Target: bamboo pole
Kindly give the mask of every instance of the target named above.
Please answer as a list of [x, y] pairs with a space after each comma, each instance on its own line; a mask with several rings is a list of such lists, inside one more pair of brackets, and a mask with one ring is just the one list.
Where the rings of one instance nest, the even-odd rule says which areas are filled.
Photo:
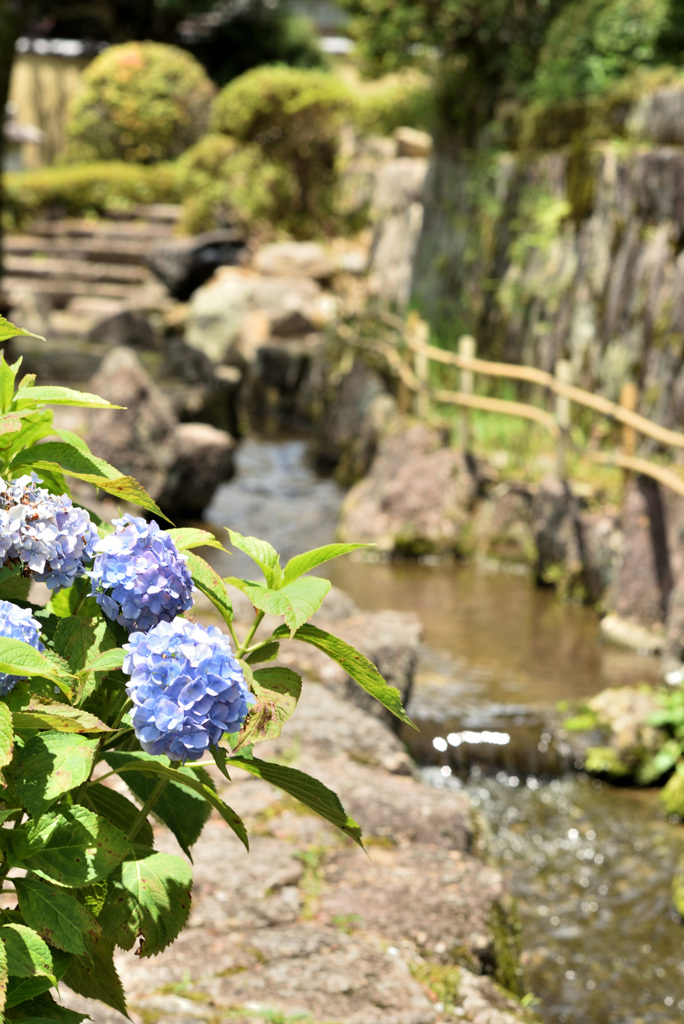
[[[460, 443], [463, 456], [468, 453], [470, 446], [470, 419], [469, 406], [464, 404], [461, 408], [460, 419]], [[462, 336], [459, 340], [459, 355], [465, 360], [473, 360], [476, 355], [476, 340], [471, 336]], [[472, 395], [474, 391], [474, 373], [471, 369], [463, 368], [460, 371], [460, 392], [465, 395]]]
[[582, 456], [598, 464], [614, 466], [636, 473], [649, 476], [680, 495], [684, 496], [684, 479], [670, 469], [651, 462], [643, 458], [625, 455], [621, 452], [598, 452], [586, 451]]
[[407, 343], [409, 348], [413, 353], [413, 369], [419, 386], [415, 398], [415, 413], [420, 419], [428, 420], [430, 413], [429, 372], [429, 350], [432, 346], [428, 345], [429, 335], [429, 324], [413, 311], [407, 319]]
[[[555, 403], [555, 417], [558, 430], [556, 442], [556, 464], [557, 476], [561, 481], [565, 481], [567, 477], [567, 452], [570, 438], [569, 434], [571, 422], [570, 411], [570, 402], [566, 395], [556, 392]], [[555, 371], [555, 378], [557, 382], [569, 384], [571, 379], [571, 363], [565, 359], [561, 359], [556, 362]]]

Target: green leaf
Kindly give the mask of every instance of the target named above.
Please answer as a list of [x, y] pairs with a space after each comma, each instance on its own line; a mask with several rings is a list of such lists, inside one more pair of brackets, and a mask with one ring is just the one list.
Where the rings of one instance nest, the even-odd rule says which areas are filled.
[[84, 997], [95, 999], [111, 1007], [128, 1018], [124, 989], [113, 961], [114, 944], [109, 937], [101, 936], [92, 945], [87, 955], [78, 955], [72, 958], [64, 977], [65, 983], [75, 992]]
[[123, 649], [116, 647], [107, 650], [99, 654], [93, 659], [87, 662], [85, 669], [89, 672], [105, 672], [122, 668], [126, 653]]
[[95, 641], [95, 632], [93, 626], [76, 615], [61, 619], [54, 635], [54, 645], [56, 652], [66, 659], [72, 672], [75, 673], [85, 665], [89, 652]]
[[234, 751], [260, 741], [276, 739], [281, 733], [283, 726], [294, 711], [301, 692], [302, 680], [298, 674], [286, 667], [268, 667], [255, 671], [253, 677], [253, 688], [257, 701], [252, 707], [233, 747]]
[[8, 972], [10, 976], [29, 977], [39, 975], [49, 978], [55, 986], [58, 982], [55, 977], [52, 956], [49, 948], [45, 941], [32, 929], [18, 923], [10, 923], [0, 927], [0, 936], [6, 948], [7, 956]]
[[0, 770], [8, 765], [12, 760], [14, 749], [14, 730], [12, 716], [8, 708], [4, 703], [0, 702]]
[[360, 825], [346, 814], [337, 795], [319, 781], [296, 769], [254, 758], [249, 759], [239, 756], [230, 756], [226, 758], [227, 764], [237, 767], [283, 790], [310, 808], [344, 832], [356, 843], [362, 846]]
[[131, 860], [125, 861], [112, 879], [112, 890], [101, 913], [100, 920], [107, 935], [119, 946], [125, 949], [132, 948], [137, 939], [141, 939], [138, 955], [145, 957], [157, 954], [174, 941], [186, 923], [190, 911], [192, 875], [189, 865], [182, 858], [161, 853], [152, 852], [148, 854], [141, 853]]
[[21, 1017], [21, 1024], [80, 1024], [84, 1021], [92, 1019], [86, 1014], [82, 1014], [56, 1003], [50, 994], [46, 993], [28, 1001], [22, 1001], [21, 1012], [26, 1015]]
[[5, 439], [0, 439], [0, 448], [5, 449], [13, 447], [17, 450], [34, 444], [41, 439], [55, 432], [53, 421], [53, 414], [51, 410], [32, 410], [26, 409], [19, 413], [8, 414], [18, 419], [22, 427], [16, 437], [9, 437]]
[[280, 643], [275, 641], [268, 641], [249, 653], [244, 659], [249, 665], [258, 664], [273, 660], [278, 656], [280, 649]]
[[[167, 778], [171, 782], [192, 790], [202, 796], [221, 816], [235, 833], [247, 849], [249, 848], [248, 839], [244, 824], [240, 818], [231, 808], [227, 806], [214, 790], [193, 775], [184, 773], [165, 765], [150, 755], [144, 755], [139, 752], [132, 752], [126, 755], [127, 759], [125, 763], [117, 763], [116, 770], [118, 774], [123, 774], [125, 780], [125, 773], [133, 771], [149, 773]], [[113, 752], [107, 752], [105, 758], [108, 762]]]
[[[145, 489], [132, 477], [123, 475], [107, 462], [73, 445], [63, 442], [52, 442], [48, 441], [24, 450], [17, 454], [10, 465], [10, 473], [14, 474], [21, 469], [31, 468], [41, 471], [62, 471], [73, 477], [86, 481], [119, 498], [136, 504], [166, 519], [164, 515]], [[32, 389], [32, 393], [39, 389]]]
[[29, 389], [25, 393], [19, 392], [16, 397], [16, 407], [20, 409], [30, 405], [46, 404], [79, 407], [110, 409], [121, 409], [121, 406], [115, 405], [96, 395], [59, 386], [35, 386]]
[[188, 568], [195, 584], [198, 588], [214, 605], [227, 623], [232, 621], [233, 614], [232, 605], [228, 596], [224, 581], [208, 563], [192, 552], [187, 552], [186, 555]]
[[[127, 837], [132, 826], [138, 816], [138, 808], [122, 794], [100, 782], [88, 786], [81, 798], [82, 802], [114, 825]], [[144, 821], [137, 832], [135, 839], [136, 843], [150, 848], [154, 847], [154, 834], [151, 826], [148, 821]]]
[[21, 566], [17, 565], [16, 567], [3, 566], [0, 570], [0, 599], [13, 602], [22, 601], [27, 601], [31, 583], [30, 577], [22, 575]]
[[48, 654], [40, 652], [28, 644], [16, 639], [7, 637], [0, 637], [0, 672], [21, 676], [41, 676], [52, 680], [57, 683], [71, 681], [71, 676], [66, 667], [60, 670], [59, 662]]
[[[23, 1005], [27, 999], [31, 999], [48, 991], [54, 985], [50, 980], [43, 976], [35, 976], [31, 978], [22, 978], [10, 977], [7, 991], [6, 1008], [8, 1009], [21, 1004]], [[25, 1019], [20, 1018], [23, 1024]]]
[[284, 583], [289, 583], [321, 564], [354, 551], [371, 545], [356, 543], [335, 543], [316, 548], [295, 556], [288, 561], [284, 569]]
[[0, 416], [0, 435], [3, 435], [17, 433], [21, 430], [22, 424], [21, 419], [15, 414], [9, 413]]
[[283, 616], [292, 638], [298, 628], [304, 624], [320, 607], [331, 586], [330, 581], [315, 577], [299, 578], [277, 590], [265, 588], [257, 584], [253, 584], [245, 591], [254, 607], [268, 614]]
[[214, 534], [207, 531], [196, 528], [171, 528], [167, 532], [174, 542], [179, 551], [186, 551], [193, 548], [202, 547], [211, 547], [226, 551], [224, 547]]
[[33, 817], [38, 817], [55, 800], [64, 793], [80, 785], [88, 779], [99, 744], [99, 739], [68, 733], [52, 731], [34, 735], [16, 755], [15, 790], [19, 799]]
[[[200, 782], [210, 789], [214, 789], [210, 776], [203, 769], [186, 766], [172, 769], [175, 777], [157, 800], [152, 813], [172, 831], [182, 849], [191, 859], [190, 848], [197, 840], [211, 813], [211, 807], [205, 796], [178, 784], [177, 778], [179, 774]], [[141, 772], [128, 771], [124, 781], [143, 805], [157, 784], [156, 779]], [[107, 762], [113, 770], [135, 758], [143, 765], [153, 756], [142, 752], [112, 752], [104, 755]], [[157, 763], [164, 765], [164, 761], [155, 757]]]
[[5, 1021], [4, 1010], [6, 1005], [9, 975], [8, 971], [7, 954], [5, 944], [0, 942], [0, 1020]]
[[4, 317], [0, 315], [0, 343], [5, 341], [10, 338], [17, 336], [23, 336], [36, 338], [45, 342], [45, 338], [34, 333], [15, 326]]
[[27, 924], [49, 943], [69, 953], [82, 954], [87, 953], [87, 947], [101, 935], [101, 927], [88, 909], [66, 890], [35, 878], [19, 878], [11, 877], [11, 881], [16, 888], [20, 910]]
[[12, 867], [23, 867], [36, 874], [65, 886], [80, 888], [87, 886], [109, 875], [130, 852], [130, 844], [122, 832], [108, 821], [82, 806], [75, 805], [50, 813], [11, 831], [8, 859]]
[[230, 529], [228, 531], [232, 545], [249, 556], [261, 569], [269, 587], [276, 588], [282, 583], [283, 575], [278, 555], [274, 548], [267, 542], [251, 536], [244, 536]]
[[55, 703], [33, 704], [12, 712], [12, 718], [16, 729], [48, 729], [58, 732], [84, 734], [99, 732], [111, 732], [111, 728], [93, 714], [67, 704]]
[[[341, 639], [308, 623], [298, 628], [294, 637], [320, 649], [339, 665], [365, 690], [399, 719], [409, 725], [415, 727], [404, 710], [398, 689], [388, 685], [373, 663], [353, 647]], [[273, 634], [277, 638], [287, 635], [287, 628], [281, 625]]]
[[53, 425], [52, 433], [59, 437], [62, 441], [79, 449], [88, 455], [93, 455], [86, 441], [80, 436], [74, 432]]
[[90, 588], [90, 581], [84, 578], [78, 580], [69, 588], [64, 589], [52, 594], [48, 606], [53, 613], [61, 618], [67, 618], [71, 616], [77, 616], [82, 619], [91, 619], [99, 614], [99, 607], [94, 597], [88, 596], [88, 592]]

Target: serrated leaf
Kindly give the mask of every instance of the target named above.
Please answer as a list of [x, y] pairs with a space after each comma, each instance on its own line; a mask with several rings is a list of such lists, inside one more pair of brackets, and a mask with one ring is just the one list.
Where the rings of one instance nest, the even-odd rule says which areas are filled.
[[358, 823], [347, 815], [337, 795], [322, 783], [300, 770], [254, 758], [249, 759], [239, 756], [230, 756], [226, 758], [227, 764], [241, 768], [247, 772], [283, 790], [313, 810], [349, 836], [356, 843], [362, 847], [361, 831]]
[[75, 615], [60, 620], [54, 636], [54, 645], [56, 652], [66, 659], [72, 672], [75, 673], [85, 665], [89, 652], [95, 641], [95, 631], [91, 624]]
[[326, 562], [354, 551], [371, 545], [359, 543], [335, 543], [316, 548], [295, 556], [288, 561], [284, 569], [284, 583], [289, 583], [318, 566]]
[[14, 784], [17, 795], [32, 816], [37, 818], [55, 800], [64, 793], [80, 785], [89, 778], [99, 743], [98, 739], [70, 733], [51, 731], [33, 736], [17, 754]]
[[247, 655], [244, 659], [249, 665], [259, 664], [273, 660], [278, 656], [280, 649], [280, 643], [275, 641], [270, 641], [265, 643]]
[[42, 676], [58, 683], [71, 681], [71, 677], [66, 667], [61, 668], [58, 660], [51, 657], [49, 653], [43, 653], [38, 651], [30, 645], [14, 638], [0, 637], [0, 672], [21, 676]]
[[[415, 727], [404, 710], [398, 689], [388, 685], [373, 663], [356, 649], [341, 639], [310, 624], [306, 624], [298, 628], [294, 637], [320, 649], [339, 665], [366, 691], [398, 718], [407, 724]], [[281, 626], [275, 630], [274, 637], [278, 638], [287, 635], [287, 627]]]
[[35, 878], [12, 878], [10, 879], [16, 888], [20, 910], [26, 923], [50, 944], [69, 953], [82, 954], [87, 953], [87, 947], [101, 935], [101, 927], [88, 909], [66, 890]]
[[110, 874], [130, 851], [130, 844], [122, 832], [108, 821], [80, 804], [50, 813], [11, 831], [8, 858], [12, 867], [23, 867], [32, 872], [64, 886], [79, 888], [88, 886]]
[[301, 692], [302, 680], [297, 673], [285, 667], [273, 666], [254, 671], [252, 685], [257, 701], [252, 707], [238, 736], [237, 742], [232, 745], [234, 751], [261, 741], [275, 739], [281, 734], [282, 728], [295, 709]]
[[255, 537], [241, 535], [235, 531], [229, 529], [228, 532], [233, 545], [251, 558], [261, 569], [269, 587], [277, 588], [282, 581], [283, 575], [278, 555], [274, 548], [267, 542]]
[[5, 1020], [4, 1016], [4, 1012], [6, 1005], [9, 976], [8, 971], [7, 955], [4, 943], [0, 943], [0, 1020]]
[[228, 596], [225, 584], [217, 572], [204, 560], [193, 552], [186, 552], [187, 565], [196, 586], [215, 606], [226, 622], [231, 622], [233, 615], [232, 605]]
[[21, 419], [16, 414], [8, 413], [0, 416], [0, 435], [5, 435], [14, 433], [18, 433], [21, 429], [22, 425]]
[[20, 423], [21, 428], [16, 437], [10, 437], [0, 440], [0, 448], [5, 449], [13, 447], [17, 450], [34, 444], [41, 439], [54, 433], [53, 414], [51, 410], [33, 410], [25, 409], [18, 413], [10, 413], [9, 415], [17, 418]]
[[13, 602], [22, 601], [27, 601], [31, 583], [30, 578], [23, 575], [19, 565], [13, 568], [4, 565], [0, 570], [0, 599]]
[[73, 957], [64, 977], [65, 983], [75, 992], [84, 997], [99, 1000], [125, 1016], [128, 1017], [124, 991], [113, 960], [114, 944], [109, 937], [100, 936], [91, 946], [87, 955], [78, 955]]
[[25, 977], [32, 977], [37, 975], [47, 977], [53, 984], [57, 984], [51, 952], [47, 944], [33, 929], [18, 923], [10, 923], [0, 926], [0, 936], [6, 949], [8, 972], [10, 976]]
[[25, 394], [18, 392], [16, 398], [16, 407], [20, 409], [29, 405], [45, 404], [104, 409], [122, 409], [99, 396], [59, 386], [45, 385], [47, 386], [35, 386], [27, 390]]
[[4, 342], [10, 338], [17, 336], [32, 337], [45, 342], [45, 338], [34, 333], [15, 326], [7, 320], [4, 316], [0, 316], [0, 342]]
[[226, 551], [224, 547], [214, 534], [207, 531], [196, 528], [173, 528], [166, 531], [173, 540], [178, 550], [183, 551], [199, 547], [211, 547]]
[[189, 865], [179, 857], [153, 852], [146, 855], [141, 853], [133, 859], [123, 863], [111, 880], [111, 892], [101, 913], [100, 920], [108, 936], [118, 945], [125, 949], [131, 949], [139, 937], [142, 941], [137, 954], [144, 957], [157, 954], [173, 942], [186, 923], [190, 911], [192, 875]]
[[[191, 858], [190, 849], [197, 840], [211, 813], [211, 807], [204, 796], [178, 783], [178, 774], [202, 782], [210, 791], [214, 789], [210, 776], [203, 769], [186, 766], [173, 769], [175, 777], [154, 804], [153, 814], [172, 831], [183, 851]], [[155, 778], [140, 772], [128, 771], [125, 776], [125, 782], [137, 798], [144, 804], [157, 784]], [[111, 752], [104, 757], [113, 770], [134, 758], [139, 760], [142, 766], [153, 756], [140, 752]], [[155, 758], [156, 763], [164, 764], [163, 760]]]
[[72, 586], [53, 593], [47, 606], [50, 611], [61, 618], [66, 618], [74, 616], [87, 620], [99, 615], [99, 607], [94, 597], [89, 596], [90, 580], [84, 578], [76, 580]]
[[209, 748], [211, 754], [218, 769], [225, 778], [229, 781], [232, 781], [226, 767], [226, 759], [227, 755], [225, 749], [217, 745], [214, 745]]
[[56, 1003], [50, 994], [46, 994], [22, 1003], [21, 1012], [26, 1015], [21, 1018], [22, 1024], [80, 1024], [84, 1021], [92, 1019], [87, 1014], [83, 1014]]
[[89, 672], [104, 672], [122, 668], [126, 653], [123, 649], [116, 647], [107, 650], [99, 654], [85, 665], [85, 669]]
[[14, 748], [14, 727], [11, 713], [6, 705], [0, 702], [0, 770], [8, 765], [12, 760]]
[[283, 617], [292, 637], [298, 628], [308, 621], [320, 607], [331, 586], [330, 581], [315, 576], [297, 579], [279, 589], [265, 588], [255, 584], [245, 591], [254, 607], [268, 614], [278, 615]]
[[48, 729], [58, 732], [84, 734], [100, 732], [111, 732], [111, 728], [94, 715], [88, 712], [70, 705], [57, 703], [41, 703], [28, 706], [12, 712], [15, 729]]
[[[138, 808], [121, 793], [101, 783], [95, 783], [87, 787], [81, 798], [82, 802], [99, 815], [105, 818], [118, 828], [127, 838], [130, 829], [138, 816]], [[148, 821], [144, 821], [139, 828], [135, 837], [135, 843], [152, 848], [154, 844], [154, 833]]]
[[31, 978], [22, 978], [10, 977], [7, 990], [6, 1009], [10, 1009], [17, 1005], [24, 1004], [27, 999], [31, 999], [48, 991], [52, 986], [52, 982], [44, 976], [35, 976]]
[[[167, 778], [170, 782], [174, 782], [199, 794], [218, 812], [235, 833], [247, 849], [249, 848], [248, 836], [244, 824], [241, 819], [219, 796], [212, 788], [202, 782], [193, 775], [178, 772], [149, 755], [143, 755], [139, 752], [132, 752], [126, 755], [126, 763], [117, 763], [116, 769], [125, 779], [128, 772], [143, 772]], [[112, 752], [107, 752], [104, 759], [108, 761], [112, 756]]]
[[63, 441], [79, 449], [88, 455], [93, 455], [86, 441], [79, 435], [72, 431], [61, 428], [55, 425], [51, 432], [57, 436]]
[[96, 456], [68, 443], [48, 441], [24, 450], [17, 454], [10, 465], [12, 475], [21, 469], [30, 468], [40, 471], [58, 471], [90, 483], [97, 487], [122, 499], [136, 504], [166, 519], [167, 518], [140, 483], [132, 477], [123, 475], [111, 465]]

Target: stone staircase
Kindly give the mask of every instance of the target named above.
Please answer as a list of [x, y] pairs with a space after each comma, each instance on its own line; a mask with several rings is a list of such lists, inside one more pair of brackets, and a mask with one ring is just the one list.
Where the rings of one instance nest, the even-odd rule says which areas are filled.
[[7, 234], [4, 239], [4, 276], [2, 286], [5, 301], [14, 322], [53, 341], [85, 342], [95, 326], [103, 320], [126, 310], [151, 315], [164, 313], [170, 303], [166, 289], [146, 266], [145, 258], [156, 245], [173, 238], [180, 207], [169, 204], [153, 204], [99, 219], [73, 218], [35, 221], [29, 234]]

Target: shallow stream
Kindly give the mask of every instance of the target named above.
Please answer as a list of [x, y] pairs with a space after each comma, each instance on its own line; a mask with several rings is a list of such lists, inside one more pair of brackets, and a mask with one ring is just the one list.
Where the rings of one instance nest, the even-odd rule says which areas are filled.
[[[659, 678], [655, 661], [601, 644], [596, 616], [587, 609], [559, 605], [552, 593], [534, 587], [527, 577], [503, 574], [474, 566], [362, 563], [348, 559], [331, 562], [329, 576], [364, 609], [396, 608], [417, 611], [425, 625], [424, 642], [410, 712], [422, 729], [412, 746], [430, 784], [466, 788], [491, 825], [493, 848], [516, 898], [523, 926], [527, 988], [541, 1000], [535, 1009], [547, 1024], [679, 1024], [684, 1018], [684, 926], [670, 907], [670, 879], [684, 848], [684, 828], [665, 821], [655, 792], [611, 788], [572, 770], [572, 754], [562, 742], [554, 744], [545, 728], [548, 714], [558, 700], [585, 698], [607, 686]], [[332, 481], [317, 478], [307, 466], [305, 441], [273, 443], [249, 440], [240, 445], [237, 478], [222, 487], [205, 515], [209, 523], [266, 538], [286, 557], [332, 539], [342, 494]], [[226, 560], [225, 574], [252, 574], [234, 557]]]

